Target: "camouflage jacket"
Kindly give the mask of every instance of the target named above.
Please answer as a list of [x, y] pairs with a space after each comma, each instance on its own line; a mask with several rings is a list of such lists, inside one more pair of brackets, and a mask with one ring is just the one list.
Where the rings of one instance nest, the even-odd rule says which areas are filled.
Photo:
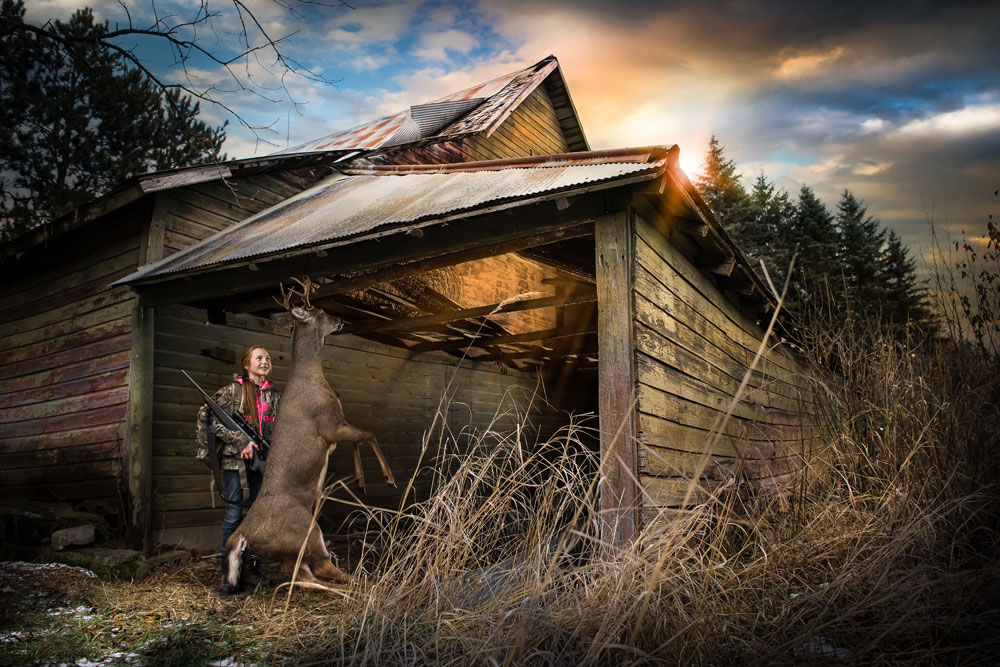
[[[207, 444], [206, 417], [210, 417], [210, 423], [218, 440], [221, 457], [221, 469], [226, 470], [239, 470], [240, 452], [247, 444], [247, 439], [242, 433], [231, 431], [218, 422], [210, 412], [207, 405], [202, 405], [198, 415], [196, 438], [198, 443], [197, 459], [206, 460], [208, 456]], [[281, 393], [272, 382], [265, 380], [258, 395], [257, 410], [264, 438], [271, 441], [274, 424]], [[242, 396], [242, 377], [220, 389], [212, 396], [220, 407], [230, 413], [239, 408]], [[254, 422], [245, 409], [242, 414], [250, 421]]]

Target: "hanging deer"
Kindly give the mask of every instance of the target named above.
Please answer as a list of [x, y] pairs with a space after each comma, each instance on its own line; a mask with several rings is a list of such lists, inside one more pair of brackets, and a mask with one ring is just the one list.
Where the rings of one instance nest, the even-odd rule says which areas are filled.
[[[255, 564], [258, 557], [281, 562], [287, 575], [306, 586], [325, 588], [318, 578], [347, 583], [350, 577], [332, 563], [320, 529], [313, 520], [315, 507], [323, 492], [329, 456], [338, 443], [351, 443], [354, 448], [355, 477], [360, 488], [365, 489], [359, 448], [361, 444], [371, 444], [387, 483], [395, 487], [394, 478], [373, 434], [346, 422], [339, 396], [330, 386], [323, 373], [321, 354], [324, 337], [343, 328], [343, 321], [310, 304], [310, 293], [315, 287], [307, 276], [303, 281], [296, 280], [302, 292], [281, 289], [283, 311], [271, 317], [277, 322], [293, 325], [291, 368], [274, 429], [267, 466], [260, 493], [241, 524], [228, 541], [224, 557], [222, 594], [235, 593], [245, 585], [254, 585], [261, 579]], [[293, 294], [302, 298], [302, 306], [291, 306]], [[305, 546], [300, 566], [295, 568], [304, 542]]]

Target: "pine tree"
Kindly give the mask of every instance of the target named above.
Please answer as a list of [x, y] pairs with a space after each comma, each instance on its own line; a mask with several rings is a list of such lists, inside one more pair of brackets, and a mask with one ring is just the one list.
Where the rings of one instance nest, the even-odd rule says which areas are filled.
[[836, 224], [838, 239], [838, 256], [842, 277], [844, 307], [860, 312], [868, 312], [881, 307], [885, 292], [883, 283], [881, 259], [885, 240], [885, 233], [877, 219], [867, 215], [867, 208], [850, 192], [845, 190], [838, 205]]
[[798, 252], [789, 306], [801, 307], [822, 298], [835, 297], [838, 289], [835, 283], [839, 278], [840, 272], [837, 257], [838, 241], [833, 217], [822, 202], [808, 186], [802, 186], [792, 218], [781, 236], [781, 243], [787, 252]]
[[743, 250], [751, 246], [753, 234], [747, 225], [751, 215], [749, 198], [737, 172], [735, 162], [726, 158], [723, 147], [713, 134], [707, 153], [704, 172], [697, 178], [695, 185], [699, 193], [712, 210], [718, 220]]
[[748, 197], [749, 205], [749, 215], [745, 228], [743, 249], [757, 270], [761, 259], [767, 265], [770, 276], [776, 283], [783, 282], [791, 255], [782, 244], [782, 234], [794, 214], [794, 207], [785, 191], [777, 191], [762, 172], [758, 177]]
[[[96, 23], [90, 9], [77, 11], [67, 24], [57, 21], [52, 26], [57, 33], [76, 40], [75, 57], [71, 57], [54, 42], [17, 29], [0, 32], [0, 116], [6, 130], [0, 138], [0, 232], [11, 237], [76, 207], [104, 193], [135, 174], [225, 159], [219, 152], [225, 136], [224, 127], [215, 129], [196, 119], [200, 107], [184, 96], [164, 93], [133, 69], [126, 69], [117, 55], [86, 39], [106, 34], [108, 25]], [[24, 3], [2, 0], [3, 25], [8, 27], [23, 21]]]
[[927, 301], [926, 291], [918, 279], [915, 261], [909, 256], [909, 252], [894, 231], [888, 230], [884, 249], [879, 260], [883, 291], [883, 318], [888, 324], [904, 333], [907, 324], [927, 333], [934, 333], [937, 328]]

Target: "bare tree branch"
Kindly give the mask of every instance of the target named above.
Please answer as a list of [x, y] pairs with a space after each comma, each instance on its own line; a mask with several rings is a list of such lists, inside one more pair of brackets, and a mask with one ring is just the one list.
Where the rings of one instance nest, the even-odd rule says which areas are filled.
[[[275, 36], [266, 26], [266, 22], [243, 0], [230, 0], [222, 5], [229, 10], [210, 7], [209, 0], [201, 0], [183, 17], [175, 13], [162, 14], [156, 0], [149, 0], [152, 23], [145, 27], [138, 26], [125, 0], [117, 0], [123, 15], [123, 22], [96, 36], [67, 36], [56, 31], [51, 21], [38, 25], [0, 19], [0, 31], [9, 34], [19, 31], [57, 44], [73, 59], [86, 68], [85, 59], [76, 47], [81, 44], [94, 45], [116, 54], [130, 67], [135, 69], [165, 93], [174, 91], [223, 110], [251, 132], [258, 141], [270, 143], [261, 133], [272, 130], [279, 118], [265, 124], [255, 123], [221, 99], [222, 95], [238, 92], [250, 94], [270, 102], [281, 102], [268, 91], [279, 91], [299, 112], [305, 102], [295, 97], [289, 87], [289, 77], [329, 85], [338, 82], [304, 65], [286, 50], [297, 31]], [[175, 64], [183, 70], [183, 83], [171, 82], [142, 55], [141, 45], [152, 40], [168, 44], [173, 55]], [[271, 0], [273, 4], [297, 19], [303, 19], [306, 9], [354, 9], [349, 3], [339, 0]], [[194, 70], [199, 62], [220, 67], [232, 84], [232, 88], [198, 84]], [[220, 38], [216, 23], [228, 18], [239, 23], [236, 43], [240, 46], [234, 50], [226, 46], [234, 41]], [[277, 85], [269, 87], [255, 76], [254, 64], [267, 71], [276, 66]], [[267, 52], [273, 62], [265, 62], [261, 56]], [[205, 29], [215, 36], [214, 42], [204, 33]], [[130, 38], [140, 41], [129, 45]]]

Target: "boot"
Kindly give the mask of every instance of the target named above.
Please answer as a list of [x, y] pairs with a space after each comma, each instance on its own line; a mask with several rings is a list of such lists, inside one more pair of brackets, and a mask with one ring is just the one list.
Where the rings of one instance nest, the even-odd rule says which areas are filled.
[[261, 561], [259, 557], [255, 555], [250, 555], [245, 559], [243, 576], [240, 581], [250, 588], [255, 588], [259, 586], [267, 588], [271, 587], [271, 583], [260, 571], [260, 565]]

